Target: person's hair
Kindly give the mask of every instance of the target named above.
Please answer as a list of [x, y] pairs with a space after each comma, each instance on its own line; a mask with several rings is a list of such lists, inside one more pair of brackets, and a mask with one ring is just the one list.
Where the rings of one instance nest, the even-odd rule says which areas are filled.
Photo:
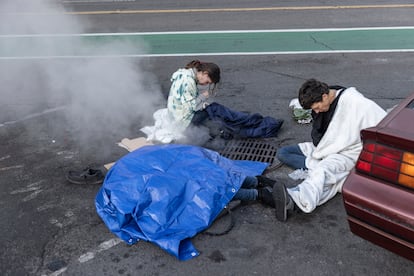
[[198, 60], [193, 60], [184, 67], [187, 69], [194, 68], [198, 71], [204, 72], [208, 72], [207, 73], [213, 83], [216, 84], [220, 81], [220, 68], [215, 63], [207, 62], [202, 62]]
[[324, 94], [328, 94], [329, 92], [329, 88], [327, 84], [323, 82], [321, 82], [315, 79], [310, 79], [303, 83], [299, 90], [299, 94], [298, 96], [299, 102], [304, 109], [311, 109], [311, 107], [314, 103], [321, 102], [322, 100], [322, 95]]

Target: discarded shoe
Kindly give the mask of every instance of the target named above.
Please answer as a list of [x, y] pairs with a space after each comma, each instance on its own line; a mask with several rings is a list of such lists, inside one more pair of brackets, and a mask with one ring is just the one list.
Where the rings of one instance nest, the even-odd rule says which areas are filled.
[[66, 177], [69, 182], [73, 184], [99, 184], [103, 183], [105, 176], [103, 172], [101, 170], [97, 169], [86, 168], [85, 170], [79, 171], [72, 171], [72, 170], [68, 172]]
[[262, 203], [271, 207], [275, 208], [275, 202], [273, 196], [273, 191], [271, 187], [267, 186], [266, 187], [260, 188], [258, 190], [258, 200], [262, 202]]
[[282, 183], [276, 183], [273, 187], [273, 196], [275, 204], [276, 214], [276, 218], [280, 221], [285, 222], [287, 219], [288, 210], [293, 210], [294, 206], [294, 202], [293, 201], [288, 194], [285, 185]]
[[273, 188], [273, 187], [276, 182], [276, 180], [271, 179], [262, 175], [261, 175], [256, 176], [256, 177], [258, 181], [258, 188], [270, 187]]

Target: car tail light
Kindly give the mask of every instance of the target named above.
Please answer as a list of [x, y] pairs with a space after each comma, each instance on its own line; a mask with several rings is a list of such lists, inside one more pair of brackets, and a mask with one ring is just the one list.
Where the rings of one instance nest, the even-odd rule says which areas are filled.
[[403, 151], [376, 143], [365, 143], [356, 165], [356, 170], [361, 173], [368, 174], [368, 175], [408, 187], [414, 190], [414, 153]]

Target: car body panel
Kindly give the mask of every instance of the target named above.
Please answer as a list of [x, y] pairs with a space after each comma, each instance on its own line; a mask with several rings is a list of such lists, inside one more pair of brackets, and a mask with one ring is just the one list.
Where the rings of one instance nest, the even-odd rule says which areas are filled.
[[[344, 204], [348, 217], [348, 221], [351, 231], [357, 235], [397, 254], [414, 261], [414, 190], [407, 187], [370, 176], [353, 169], [344, 183], [342, 191]], [[413, 107], [414, 93], [397, 106], [376, 126], [361, 131], [362, 142], [373, 142], [404, 151], [414, 152], [414, 111]]]

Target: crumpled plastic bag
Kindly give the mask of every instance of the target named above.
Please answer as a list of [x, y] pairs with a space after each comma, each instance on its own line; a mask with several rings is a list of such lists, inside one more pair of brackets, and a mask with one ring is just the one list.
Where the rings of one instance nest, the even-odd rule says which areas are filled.
[[288, 174], [289, 177], [294, 180], [302, 180], [307, 178], [308, 176], [308, 170], [301, 169], [297, 169], [292, 172]]
[[143, 133], [147, 135], [147, 141], [156, 141], [167, 144], [172, 142], [175, 140], [179, 140], [184, 138], [185, 136], [184, 134], [186, 127], [170, 118], [167, 108], [163, 108], [154, 112], [153, 116], [154, 120], [154, 126], [145, 126], [140, 129]]
[[296, 98], [291, 100], [289, 106], [292, 110], [292, 115], [294, 120], [298, 122], [300, 124], [307, 124], [312, 122], [311, 110], [309, 109], [310, 110], [303, 109], [299, 102], [300, 101]]

